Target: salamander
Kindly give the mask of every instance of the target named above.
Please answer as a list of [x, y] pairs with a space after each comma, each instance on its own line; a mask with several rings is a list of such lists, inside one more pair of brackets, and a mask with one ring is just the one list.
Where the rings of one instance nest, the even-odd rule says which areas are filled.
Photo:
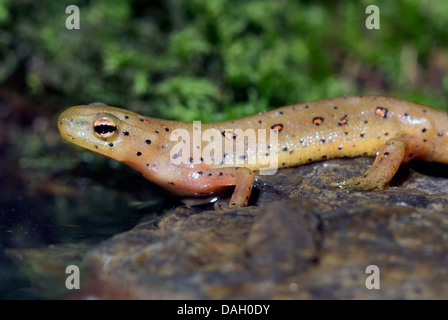
[[[373, 165], [361, 176], [334, 182], [329, 186], [352, 190], [365, 191], [375, 189], [382, 189], [395, 174], [401, 164], [415, 158], [448, 164], [448, 113], [420, 104], [388, 97], [374, 96], [344, 96], [291, 105], [235, 120], [211, 123], [191, 123], [146, 117], [130, 111], [113, 107], [100, 103], [71, 107], [59, 115], [58, 124], [61, 137], [75, 144], [128, 165], [136, 170], [145, 178], [165, 188], [169, 193], [184, 197], [193, 197], [217, 194], [227, 187], [235, 186], [228, 207], [247, 206], [255, 178], [254, 171], [265, 169], [267, 160], [274, 161], [279, 168], [288, 167], [340, 157], [376, 156]], [[252, 144], [254, 136], [261, 139]]]

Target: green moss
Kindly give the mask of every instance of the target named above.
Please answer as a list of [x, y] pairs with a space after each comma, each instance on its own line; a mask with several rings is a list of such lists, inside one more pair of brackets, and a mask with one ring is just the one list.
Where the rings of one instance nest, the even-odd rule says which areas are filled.
[[[65, 29], [65, 7], [72, 3], [48, 0], [38, 2], [18, 0], [0, 3], [0, 82], [19, 75], [25, 68], [26, 93], [52, 108], [99, 101], [155, 116], [184, 120], [221, 120], [287, 104], [338, 95], [375, 93], [403, 97], [421, 97], [422, 101], [435, 101], [434, 107], [448, 106], [447, 83], [443, 78], [448, 68], [442, 57], [447, 57], [448, 17], [444, 0], [427, 2], [412, 0], [380, 2], [380, 30], [365, 29], [366, 8], [372, 1], [329, 2], [325, 1], [233, 1], [229, 0], [153, 1], [149, 4], [139, 1], [77, 1], [81, 16], [81, 30]], [[435, 55], [442, 59], [440, 80], [430, 73]], [[58, 94], [49, 98], [49, 92]], [[424, 81], [429, 77], [435, 81]]]

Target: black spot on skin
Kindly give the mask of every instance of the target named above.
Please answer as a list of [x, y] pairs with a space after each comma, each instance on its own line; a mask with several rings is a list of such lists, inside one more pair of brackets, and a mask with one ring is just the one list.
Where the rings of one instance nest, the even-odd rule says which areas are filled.
[[109, 143], [109, 146], [112, 147], [114, 146], [113, 143]]
[[172, 182], [168, 182], [168, 184], [172, 185], [176, 185]]
[[425, 128], [424, 128], [422, 129], [422, 133], [424, 133], [428, 130]]
[[333, 109], [337, 110], [338, 108], [338, 106], [334, 106]]
[[427, 141], [427, 139], [423, 139], [423, 142], [426, 143]]
[[303, 144], [305, 140], [303, 138], [302, 140], [301, 138], [300, 143]]
[[220, 172], [219, 176], [222, 176], [223, 174], [224, 173]]
[[239, 169], [239, 167], [237, 167], [236, 166], [235, 171]]
[[197, 149], [201, 149], [200, 148], [199, 144], [198, 146], [196, 146]]
[[169, 132], [169, 128], [165, 128], [165, 131], [168, 132]]
[[125, 131], [123, 131], [123, 135], [125, 136], [129, 136], [129, 132]]
[[313, 161], [312, 158], [309, 158], [308, 161], [311, 162]]
[[442, 136], [442, 132], [438, 132], [438, 136], [441, 137]]
[[198, 174], [201, 175], [204, 173], [201, 171], [199, 171]]
[[310, 107], [307, 105], [306, 104], [304, 108], [307, 109]]
[[212, 176], [212, 173], [209, 173], [208, 176]]
[[145, 120], [143, 119], [139, 119], [139, 121], [143, 122]]
[[172, 156], [173, 159], [177, 159], [179, 156], [177, 153]]
[[427, 110], [423, 110], [424, 113], [427, 113]]
[[98, 149], [98, 146], [97, 145], [93, 146], [96, 148], [94, 149]]
[[323, 155], [322, 158], [322, 159], [326, 159], [327, 157], [327, 155]]
[[246, 160], [247, 158], [247, 156], [245, 155], [241, 155], [239, 158], [243, 160]]
[[294, 150], [292, 150], [291, 149], [290, 154], [293, 154]]
[[262, 120], [259, 120], [258, 123], [261, 124], [262, 124]]
[[390, 154], [389, 152], [385, 152], [384, 155], [386, 156]]
[[342, 148], [342, 146], [340, 146], [339, 145], [338, 150], [341, 150]]
[[124, 119], [129, 119], [129, 117], [128, 116], [124, 116]]
[[367, 152], [363, 152], [363, 154], [365, 157], [368, 153]]
[[413, 153], [411, 153], [410, 152], [409, 157], [413, 157]]
[[288, 149], [289, 148], [285, 147], [281, 150], [283, 151], [287, 151]]
[[404, 117], [405, 115], [406, 117], [410, 115], [408, 113], [404, 113]]
[[151, 140], [147, 139], [146, 141], [145, 139], [145, 143], [149, 145], [151, 144]]
[[326, 142], [325, 139], [321, 139], [320, 142], [321, 143], [325, 143]]
[[284, 162], [280, 165], [285, 166], [286, 164]]
[[159, 134], [159, 131], [156, 130], [155, 133], [158, 134]]
[[366, 120], [363, 122], [366, 124], [369, 122]]
[[139, 150], [136, 154], [137, 156], [141, 156], [142, 154]]
[[387, 132], [386, 131], [385, 136], [388, 136], [389, 134], [389, 132]]
[[364, 138], [365, 136], [364, 132], [363, 134], [362, 132], [360, 135], [361, 138]]
[[203, 157], [201, 157], [200, 160], [202, 163], [204, 161]]
[[281, 111], [279, 111], [279, 114], [282, 115], [284, 113]]
[[348, 135], [348, 132], [344, 132], [344, 135]]

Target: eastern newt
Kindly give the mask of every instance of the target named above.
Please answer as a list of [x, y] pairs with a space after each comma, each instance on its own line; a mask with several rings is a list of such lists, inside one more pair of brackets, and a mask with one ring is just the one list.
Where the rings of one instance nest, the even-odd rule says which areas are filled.
[[[444, 163], [448, 163], [448, 113], [412, 102], [377, 96], [345, 96], [291, 105], [233, 121], [199, 124], [165, 120], [147, 117], [125, 110], [97, 103], [69, 108], [59, 116], [58, 127], [62, 138], [100, 154], [122, 162], [137, 170], [147, 179], [161, 186], [174, 195], [183, 196], [202, 196], [216, 194], [229, 185], [235, 187], [228, 207], [247, 206], [254, 182], [254, 172], [265, 167], [267, 158], [275, 156], [279, 168], [294, 166], [339, 157], [376, 156], [373, 166], [360, 176], [334, 183], [330, 186], [353, 190], [383, 189], [386, 183], [394, 176], [400, 165], [414, 158]], [[213, 139], [206, 138], [197, 142], [173, 136], [180, 129], [191, 135], [211, 129], [219, 133], [216, 142], [225, 143], [236, 143], [245, 129], [267, 129], [267, 143], [250, 144], [242, 138], [245, 150], [237, 157], [235, 151], [225, 152], [207, 161], [190, 156], [197, 150], [204, 151]], [[185, 161], [178, 164], [179, 156], [187, 156]], [[186, 148], [178, 152], [180, 144]], [[239, 164], [231, 163], [238, 160]]]

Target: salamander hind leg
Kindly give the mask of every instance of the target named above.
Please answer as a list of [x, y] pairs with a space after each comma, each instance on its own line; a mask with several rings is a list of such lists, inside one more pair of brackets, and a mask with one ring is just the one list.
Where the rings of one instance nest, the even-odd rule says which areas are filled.
[[243, 167], [228, 167], [224, 168], [214, 169], [205, 170], [203, 174], [205, 178], [209, 176], [213, 184], [221, 186], [231, 185], [235, 185], [235, 188], [231, 197], [229, 204], [229, 208], [247, 206], [252, 190], [255, 177], [254, 173], [250, 169]]
[[404, 158], [406, 149], [406, 142], [401, 138], [396, 138], [389, 140], [381, 147], [373, 164], [364, 174], [357, 177], [337, 182], [330, 183], [330, 187], [337, 187], [348, 190], [367, 191], [377, 188], [381, 190], [383, 189], [386, 183], [390, 181], [397, 171]]

